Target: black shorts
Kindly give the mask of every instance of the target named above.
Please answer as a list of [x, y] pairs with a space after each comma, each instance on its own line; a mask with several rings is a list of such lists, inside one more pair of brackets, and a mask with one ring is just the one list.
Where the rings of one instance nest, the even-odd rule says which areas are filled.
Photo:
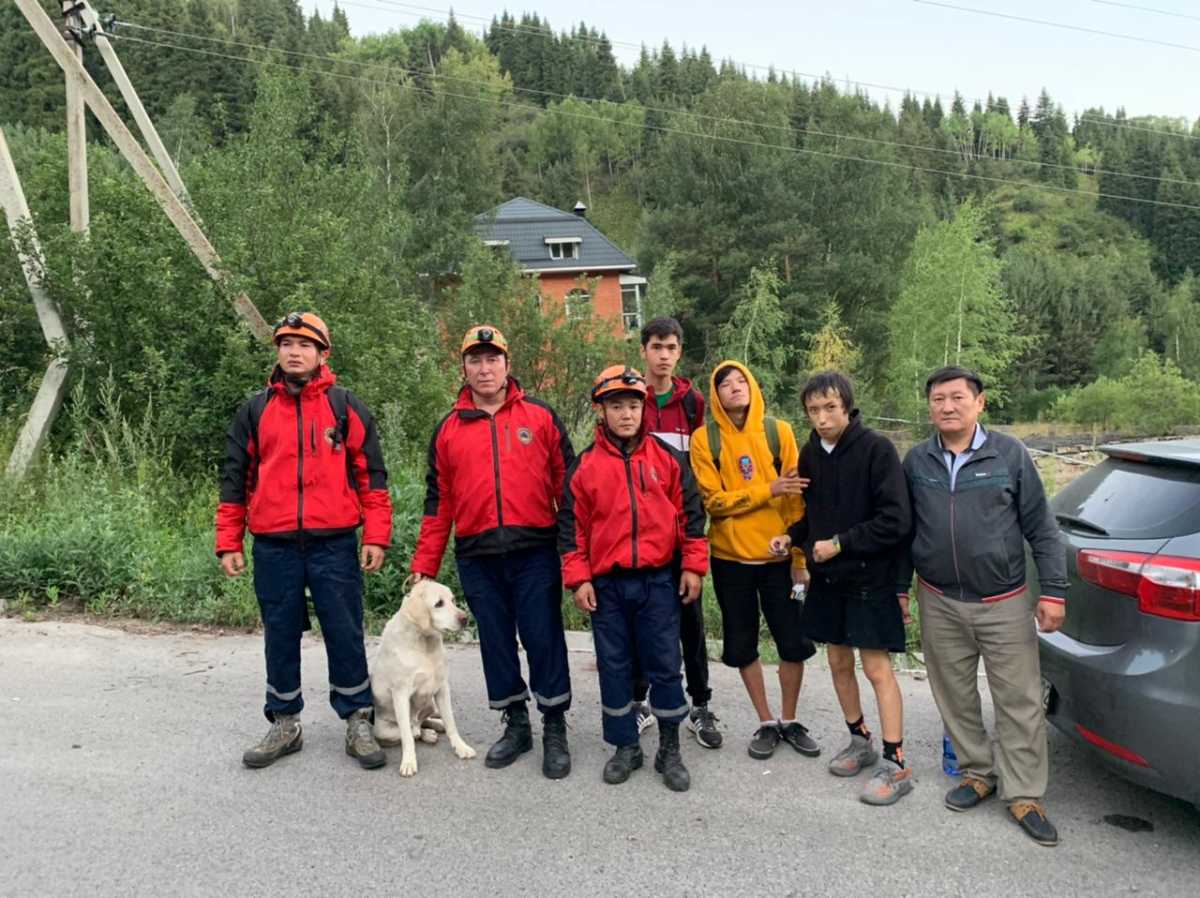
[[801, 604], [791, 599], [790, 561], [753, 564], [735, 562], [712, 557], [711, 563], [714, 591], [722, 613], [723, 641], [722, 662], [728, 666], [742, 668], [757, 660], [760, 625], [760, 606], [781, 660], [789, 662], [802, 662], [816, 653], [815, 645], [803, 635], [800, 618]]
[[900, 653], [906, 651], [906, 636], [903, 618], [894, 587], [859, 587], [829, 582], [814, 575], [802, 614], [802, 631], [808, 638], [821, 643]]

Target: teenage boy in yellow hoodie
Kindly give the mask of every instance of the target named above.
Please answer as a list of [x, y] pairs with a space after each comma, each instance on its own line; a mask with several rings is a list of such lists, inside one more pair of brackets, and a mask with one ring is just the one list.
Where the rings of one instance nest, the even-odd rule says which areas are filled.
[[[723, 663], [738, 669], [761, 724], [749, 744], [749, 754], [756, 759], [769, 759], [782, 739], [803, 755], [816, 757], [821, 749], [795, 717], [805, 661], [816, 652], [813, 643], [802, 635], [800, 623], [802, 604], [792, 598], [792, 582], [807, 582], [802, 551], [773, 555], [768, 551], [771, 538], [804, 516], [802, 493], [808, 482], [797, 475], [799, 453], [792, 428], [785, 422], [766, 417], [762, 392], [750, 371], [740, 363], [728, 360], [719, 364], [712, 374], [709, 403], [714, 421], [691, 435], [690, 461], [710, 519], [709, 538], [714, 591], [723, 616]], [[758, 649], [760, 607], [780, 656], [779, 675], [782, 697], [782, 716], [775, 717], [768, 701]]]

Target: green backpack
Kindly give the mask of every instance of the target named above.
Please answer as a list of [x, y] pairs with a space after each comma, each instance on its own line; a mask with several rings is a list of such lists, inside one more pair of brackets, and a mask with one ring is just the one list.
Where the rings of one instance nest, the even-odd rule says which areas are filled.
[[[765, 416], [763, 421], [766, 438], [772, 455], [774, 468], [778, 477], [782, 475], [782, 465], [778, 421], [770, 416]], [[713, 463], [718, 472], [720, 471], [720, 458], [721, 444], [720, 427], [716, 421], [711, 420], [706, 424], [709, 446]]]

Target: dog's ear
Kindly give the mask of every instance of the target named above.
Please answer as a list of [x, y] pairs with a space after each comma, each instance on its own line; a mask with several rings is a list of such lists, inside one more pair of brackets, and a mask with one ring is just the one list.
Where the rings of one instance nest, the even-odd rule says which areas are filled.
[[406, 594], [409, 592], [417, 581], [415, 579], [417, 575], [413, 573], [409, 573], [402, 582], [401, 587], [402, 592]]
[[429, 607], [427, 599], [428, 590], [426, 585], [433, 581], [423, 580], [416, 584], [406, 596], [401, 607], [401, 612], [407, 615], [416, 627], [423, 632], [427, 632], [433, 629], [432, 611]]

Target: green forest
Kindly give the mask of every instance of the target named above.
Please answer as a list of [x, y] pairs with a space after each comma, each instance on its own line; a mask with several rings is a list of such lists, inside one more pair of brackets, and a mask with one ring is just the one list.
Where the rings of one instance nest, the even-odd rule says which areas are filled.
[[[684, 373], [701, 378], [720, 357], [737, 356], [759, 371], [776, 414], [799, 420], [797, 388], [811, 370], [834, 365], [853, 373], [867, 413], [920, 423], [924, 375], [947, 361], [976, 366], [989, 384], [991, 421], [1054, 420], [1151, 434], [1200, 421], [1200, 124], [1140, 111], [1095, 107], [1068, 117], [1048, 86], [1038, 97], [882, 95], [839, 82], [720, 61], [720, 49], [644, 46], [635, 65], [619, 65], [608, 37], [581, 23], [563, 32], [538, 15], [500, 13], [478, 37], [452, 18], [355, 38], [343, 12], [306, 16], [294, 0], [121, 0], [98, 11], [115, 16], [113, 43], [183, 175], [194, 209], [231, 275], [227, 285], [214, 286], [94, 120], [89, 120], [90, 234], [69, 231], [62, 74], [13, 4], [0, 4], [0, 116], [45, 250], [41, 279], [71, 325], [72, 390], [39, 473], [0, 502], [0, 596], [45, 591], [42, 569], [69, 556], [81, 571], [53, 589], [89, 597], [116, 575], [86, 567], [96, 555], [135, 582], [156, 576], [120, 541], [154, 539], [189, 562], [195, 582], [180, 607], [246, 588], [215, 583], [205, 541], [224, 433], [236, 405], [264, 381], [272, 357], [235, 318], [228, 297], [243, 289], [270, 322], [292, 308], [314, 309], [332, 325], [334, 370], [378, 412], [395, 484], [400, 545], [416, 528], [424, 447], [459, 382], [453, 336], [475, 319], [500, 325], [513, 345], [515, 374], [553, 403], [580, 436], [587, 428], [586, 384], [605, 362], [636, 358], [637, 340], [616, 340], [593, 322], [551, 320], [540, 312], [535, 285], [472, 236], [473, 217], [518, 194], [568, 210], [582, 199], [594, 224], [637, 259], [649, 282], [646, 314], [675, 314], [686, 326]], [[50, 358], [11, 244], [0, 252], [0, 448], [6, 456]], [[84, 50], [88, 68], [122, 113], [126, 110], [95, 48]], [[64, 507], [33, 522], [28, 508]], [[115, 529], [76, 524], [89, 514]], [[118, 588], [111, 602], [134, 601]]]

